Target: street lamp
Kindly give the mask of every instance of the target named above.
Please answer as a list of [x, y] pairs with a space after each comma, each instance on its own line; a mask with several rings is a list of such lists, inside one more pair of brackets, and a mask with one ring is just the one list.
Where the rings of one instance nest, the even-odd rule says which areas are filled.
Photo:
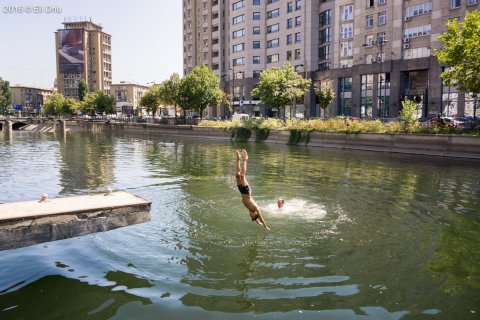
[[232, 70], [232, 98], [231, 96], [232, 102], [232, 107], [234, 111], [235, 92], [235, 65], [233, 61], [232, 63], [232, 67], [229, 69]]

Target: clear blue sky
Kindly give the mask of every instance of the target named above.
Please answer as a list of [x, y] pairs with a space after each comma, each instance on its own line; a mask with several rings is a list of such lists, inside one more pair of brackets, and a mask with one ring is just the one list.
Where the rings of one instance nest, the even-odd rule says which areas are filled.
[[[113, 84], [122, 81], [136, 82], [142, 84], [154, 81], [158, 83], [168, 78], [172, 73], [177, 72], [182, 76], [183, 46], [182, 41], [182, 0], [136, 0], [132, 1], [98, 0], [40, 0], [34, 1], [0, 0], [1, 7], [0, 18], [0, 28], [2, 36], [0, 48], [0, 77], [14, 85], [18, 84], [43, 88], [52, 88], [56, 76], [55, 43], [54, 31], [63, 28], [64, 17], [75, 17], [84, 16], [103, 27], [103, 31], [112, 35], [112, 66]], [[34, 10], [33, 5], [46, 10], [48, 6], [61, 8], [61, 13], [5, 13], [4, 10]]]

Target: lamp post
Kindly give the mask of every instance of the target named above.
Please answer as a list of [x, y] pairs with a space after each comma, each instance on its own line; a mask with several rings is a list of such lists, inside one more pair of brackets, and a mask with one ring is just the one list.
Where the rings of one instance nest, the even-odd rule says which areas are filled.
[[232, 102], [232, 107], [234, 111], [235, 92], [235, 65], [233, 61], [232, 63], [232, 67], [229, 69], [232, 70], [232, 98], [231, 96]]

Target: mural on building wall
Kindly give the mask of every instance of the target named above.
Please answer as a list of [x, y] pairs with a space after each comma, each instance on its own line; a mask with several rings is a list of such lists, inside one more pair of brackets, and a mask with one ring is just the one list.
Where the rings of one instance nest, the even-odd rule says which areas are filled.
[[84, 48], [83, 29], [63, 29], [59, 31], [59, 47], [58, 49], [59, 57], [60, 73], [79, 73], [83, 72], [84, 62]]

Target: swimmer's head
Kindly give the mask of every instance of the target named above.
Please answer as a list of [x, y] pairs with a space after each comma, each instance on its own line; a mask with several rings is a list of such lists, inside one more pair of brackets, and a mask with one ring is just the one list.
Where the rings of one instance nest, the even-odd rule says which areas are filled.
[[283, 208], [285, 203], [284, 199], [280, 198], [277, 200], [278, 209], [279, 208]]

